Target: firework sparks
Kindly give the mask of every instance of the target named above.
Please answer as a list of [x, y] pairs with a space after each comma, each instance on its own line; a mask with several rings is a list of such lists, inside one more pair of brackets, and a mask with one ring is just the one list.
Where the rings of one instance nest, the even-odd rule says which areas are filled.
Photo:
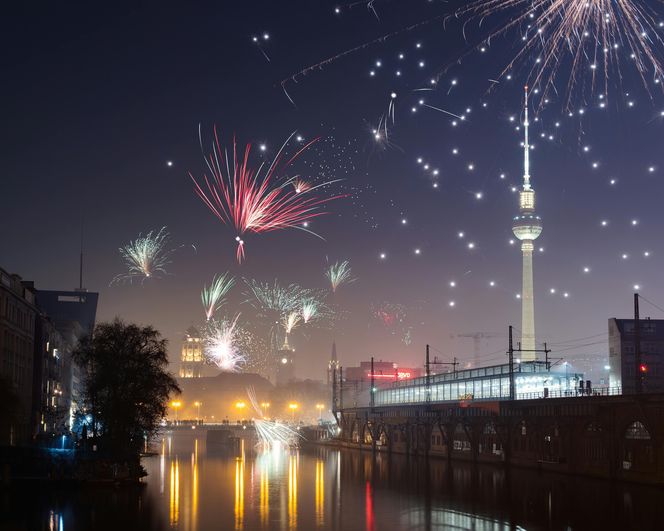
[[[286, 87], [289, 82], [296, 83], [303, 77], [342, 59], [391, 39], [439, 22], [447, 23], [457, 19], [463, 21], [463, 36], [467, 39], [467, 24], [475, 19], [482, 30], [482, 40], [452, 62], [457, 63], [463, 58], [477, 51], [485, 53], [494, 39], [516, 32], [522, 47], [502, 71], [501, 76], [510, 81], [512, 75], [508, 72], [517, 65], [532, 61], [527, 81], [536, 88], [541, 85], [541, 103], [545, 103], [550, 92], [557, 92], [554, 83], [563, 67], [570, 67], [567, 83], [567, 106], [570, 107], [576, 87], [586, 87], [585, 78], [589, 77], [591, 92], [603, 76], [602, 85], [607, 94], [614, 71], [622, 81], [622, 64], [632, 63], [648, 92], [653, 82], [662, 86], [664, 41], [658, 32], [663, 23], [656, 21], [658, 2], [649, 3], [645, 0], [472, 0], [451, 14], [440, 14], [384, 34], [303, 68], [281, 82], [282, 88], [289, 100], [293, 101]], [[441, 72], [430, 81], [434, 86], [448, 67], [443, 67]], [[497, 21], [489, 31], [484, 29], [493, 19]], [[492, 84], [498, 84], [500, 79], [489, 79]]]
[[387, 302], [385, 302], [371, 306], [371, 312], [374, 318], [382, 323], [384, 327], [389, 329], [395, 327], [395, 326], [404, 322], [406, 315], [406, 310], [404, 306], [400, 304], [396, 304]]
[[333, 294], [342, 285], [354, 282], [357, 279], [353, 277], [349, 262], [348, 260], [341, 262], [336, 262], [327, 269], [325, 274], [330, 283]]
[[297, 431], [284, 424], [281, 424], [277, 422], [260, 419], [254, 419], [254, 425], [263, 447], [270, 448], [276, 446], [292, 446], [302, 437]]
[[209, 321], [217, 310], [218, 311], [225, 301], [225, 296], [233, 286], [235, 282], [234, 278], [227, 273], [220, 275], [215, 275], [210, 286], [204, 286], [201, 292], [201, 300], [205, 310], [206, 318]]
[[528, 79], [534, 85], [542, 85], [543, 99], [551, 89], [562, 63], [569, 57], [572, 62], [568, 87], [568, 105], [575, 86], [581, 82], [580, 72], [590, 69], [591, 87], [595, 87], [597, 76], [603, 71], [604, 91], [608, 93], [610, 72], [613, 68], [621, 78], [621, 57], [629, 56], [646, 87], [651, 79], [659, 79], [662, 74], [662, 64], [658, 56], [664, 49], [664, 42], [657, 32], [652, 10], [643, 0], [477, 0], [458, 10], [456, 16], [470, 15], [483, 23], [489, 17], [513, 13], [509, 21], [488, 33], [487, 42], [514, 29], [521, 30], [523, 47], [503, 71], [503, 76], [519, 61], [532, 56], [536, 57]]
[[251, 404], [254, 409], [258, 414], [261, 419], [265, 416], [261, 406], [260, 405], [257, 398], [255, 389], [252, 385], [246, 389], [247, 395]]
[[308, 182], [298, 177], [292, 179], [292, 183], [295, 193], [302, 193], [306, 192], [311, 189], [312, 185]]
[[285, 332], [287, 336], [291, 333], [293, 329], [297, 327], [302, 321], [302, 317], [298, 311], [294, 311], [287, 314], [282, 320], [282, 324]]
[[276, 313], [280, 316], [287, 313], [294, 311], [298, 308], [301, 300], [309, 296], [310, 291], [295, 284], [284, 286], [279, 285], [276, 280], [272, 284], [245, 279], [245, 282], [249, 289], [250, 301], [260, 310], [265, 312]]
[[142, 282], [149, 278], [159, 278], [159, 274], [167, 274], [165, 267], [170, 263], [170, 256], [174, 251], [166, 248], [171, 235], [166, 231], [166, 227], [162, 227], [156, 234], [152, 230], [143, 237], [140, 233], [138, 238], [119, 248], [120, 254], [128, 269], [126, 273], [117, 275], [110, 284], [127, 280], [132, 281], [136, 278], [140, 278]]
[[303, 300], [301, 304], [301, 313], [302, 321], [306, 324], [315, 319], [320, 315], [321, 311], [323, 305], [322, 302], [314, 298], [308, 298]]
[[213, 320], [209, 322], [204, 339], [204, 351], [207, 359], [213, 363], [223, 371], [230, 372], [238, 372], [246, 361], [245, 357], [240, 351], [239, 345], [242, 332], [237, 326], [238, 315], [232, 321], [226, 320]]
[[190, 172], [196, 193], [220, 221], [235, 228], [237, 244], [236, 259], [241, 263], [245, 256], [243, 235], [248, 232], [257, 234], [289, 228], [298, 228], [316, 236], [321, 237], [304, 226], [306, 221], [324, 214], [322, 208], [326, 203], [343, 196], [320, 197], [312, 193], [339, 180], [330, 181], [310, 187], [304, 191], [297, 192], [291, 188], [293, 179], [281, 179], [277, 176], [291, 165], [299, 156], [318, 139], [315, 139], [296, 151], [295, 155], [285, 160], [284, 152], [293, 134], [283, 144], [270, 164], [261, 164], [257, 170], [249, 168], [250, 143], [245, 147], [244, 156], [238, 156], [237, 147], [234, 141], [232, 157], [221, 147], [215, 126], [214, 133], [214, 141], [209, 155], [204, 158], [211, 175], [204, 174], [201, 185]]

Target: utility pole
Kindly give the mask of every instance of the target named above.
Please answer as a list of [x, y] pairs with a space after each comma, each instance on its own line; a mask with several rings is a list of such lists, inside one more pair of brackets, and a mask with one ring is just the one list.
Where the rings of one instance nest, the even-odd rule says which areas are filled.
[[427, 402], [430, 402], [431, 398], [430, 375], [430, 348], [428, 344], [426, 346], [425, 375], [426, 375], [426, 396], [425, 398]]
[[374, 365], [374, 358], [372, 355], [371, 360], [371, 378], [370, 399], [370, 407], [373, 408], [375, 404], [375, 386]]
[[446, 362], [438, 361], [437, 355], [433, 360], [434, 361], [429, 363], [429, 367], [431, 365], [451, 365], [453, 368], [453, 372], [455, 379], [457, 371], [456, 368], [459, 363], [457, 357], [454, 357], [452, 362]]
[[639, 305], [639, 297], [638, 293], [634, 293], [634, 334], [635, 364], [635, 394], [641, 394], [643, 389], [643, 375], [641, 358], [640, 337], [640, 328]]
[[514, 378], [514, 357], [513, 338], [513, 334], [512, 327], [510, 324], [509, 329], [508, 357], [509, 367], [509, 399], [513, 401], [515, 397]]
[[343, 410], [343, 368], [341, 365], [339, 368], [339, 411]]
[[337, 407], [337, 379], [336, 368], [333, 364], [332, 371], [332, 411], [336, 419]]
[[545, 341], [543, 345], [544, 345], [545, 361], [545, 366], [548, 372], [550, 370], [550, 366], [549, 353], [551, 352], [550, 349], [547, 348], [547, 344]]

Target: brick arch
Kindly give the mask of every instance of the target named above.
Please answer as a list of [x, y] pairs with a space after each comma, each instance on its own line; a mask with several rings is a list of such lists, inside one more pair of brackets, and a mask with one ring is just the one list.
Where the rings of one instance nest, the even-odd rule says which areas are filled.
[[359, 443], [361, 441], [360, 426], [359, 428], [360, 423], [358, 419], [355, 419], [351, 422], [349, 434], [349, 439], [351, 442], [355, 442]]

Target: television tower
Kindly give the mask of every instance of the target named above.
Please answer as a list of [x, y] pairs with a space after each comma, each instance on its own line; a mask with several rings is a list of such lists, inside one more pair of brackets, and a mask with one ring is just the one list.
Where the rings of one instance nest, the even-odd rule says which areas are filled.
[[535, 212], [535, 192], [530, 184], [529, 161], [529, 147], [528, 130], [529, 126], [528, 115], [528, 86], [525, 86], [524, 113], [524, 167], [523, 186], [519, 194], [519, 215], [513, 218], [512, 228], [514, 235], [521, 241], [522, 261], [522, 290], [521, 294], [522, 308], [521, 347], [523, 352], [521, 357], [522, 361], [533, 361], [537, 358], [535, 352], [536, 347], [534, 317], [533, 270], [532, 262], [534, 246], [534, 241], [542, 232], [541, 218]]

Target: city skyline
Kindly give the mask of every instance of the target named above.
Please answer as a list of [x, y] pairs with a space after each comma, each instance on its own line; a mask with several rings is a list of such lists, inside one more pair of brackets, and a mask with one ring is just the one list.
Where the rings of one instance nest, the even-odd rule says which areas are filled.
[[[15, 8], [15, 26], [4, 38], [26, 45], [14, 48], [5, 95], [16, 104], [8, 111], [4, 141], [12, 149], [1, 166], [7, 183], [2, 197], [3, 225], [8, 226], [0, 266], [35, 282], [38, 289], [67, 289], [77, 287], [81, 218], [84, 226], [85, 288], [100, 292], [99, 321], [121, 317], [155, 326], [169, 338], [171, 361], [177, 363], [180, 341], [188, 327], [206, 319], [199, 300], [201, 288], [219, 273], [317, 289], [327, 288], [324, 270], [329, 264], [348, 259], [358, 281], [340, 288], [334, 299], [344, 315], [333, 331], [297, 329], [289, 340], [302, 355], [301, 375], [324, 379], [332, 341], [336, 340], [341, 364], [354, 364], [371, 356], [413, 365], [424, 361], [424, 344], [431, 344], [441, 357], [472, 359], [472, 342], [449, 336], [484, 331], [499, 336], [482, 342], [482, 364], [504, 362], [508, 325], [520, 322], [521, 288], [516, 244], [510, 244], [515, 191], [521, 184], [521, 89], [527, 77], [515, 70], [512, 80], [488, 81], [507, 52], [494, 45], [452, 66], [436, 80], [436, 91], [421, 91], [446, 63], [460, 57], [459, 35], [427, 27], [361, 50], [288, 85], [288, 101], [279, 81], [304, 66], [353, 45], [346, 33], [370, 36], [434, 14], [433, 6], [417, 6], [412, 13], [385, 10], [379, 19], [358, 9], [336, 14], [330, 7], [298, 3], [286, 12], [266, 2], [248, 17], [249, 6], [232, 6], [235, 23], [218, 32], [215, 22], [227, 12], [217, 6], [162, 9], [152, 14], [140, 7], [93, 17], [78, 10], [44, 11], [35, 17]], [[664, 250], [659, 239], [658, 199], [664, 167], [658, 147], [664, 105], [658, 92], [650, 100], [636, 76], [625, 75], [620, 87], [577, 100], [568, 111], [561, 97], [538, 109], [533, 119], [533, 160], [537, 168], [538, 212], [548, 225], [533, 253], [537, 262], [535, 304], [537, 339], [567, 358], [591, 357], [598, 368], [605, 364], [608, 317], [630, 317], [634, 288], [661, 307], [664, 291], [657, 281]], [[207, 139], [217, 123], [224, 144], [252, 142], [257, 162], [274, 154], [292, 130], [308, 139], [323, 137], [299, 162], [298, 171], [326, 180], [344, 178], [335, 191], [350, 196], [330, 204], [327, 215], [310, 222], [325, 241], [294, 229], [247, 237], [247, 261], [236, 265], [234, 231], [218, 223], [195, 195], [187, 172], [200, 175], [204, 169], [198, 138], [198, 124]], [[118, 249], [139, 236], [167, 226], [175, 251], [164, 277], [137, 283], [108, 286], [124, 267]], [[385, 303], [402, 308], [395, 325], [379, 321], [371, 310]], [[245, 314], [243, 288], [235, 286], [225, 307]], [[29, 21], [40, 29], [29, 45], [20, 32]], [[659, 309], [644, 305], [643, 316], [661, 317]], [[56, 33], [63, 39], [58, 47], [45, 46]], [[373, 132], [382, 123], [390, 140]], [[252, 83], [231, 83], [249, 73]], [[71, 30], [78, 25], [91, 29], [81, 35]], [[58, 124], [45, 132], [40, 123]], [[210, 55], [223, 67], [210, 67]], [[259, 50], [251, 37], [264, 39]], [[307, 50], [299, 42], [317, 42]]]

